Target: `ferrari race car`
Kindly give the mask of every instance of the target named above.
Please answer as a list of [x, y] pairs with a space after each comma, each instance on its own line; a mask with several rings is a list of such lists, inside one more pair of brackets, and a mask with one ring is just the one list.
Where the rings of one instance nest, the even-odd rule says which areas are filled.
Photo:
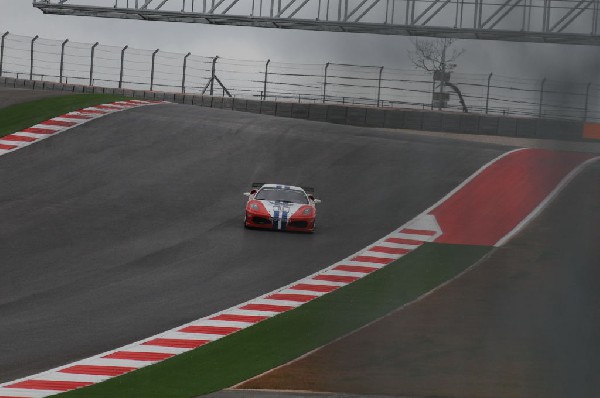
[[257, 228], [287, 231], [313, 232], [315, 227], [316, 205], [322, 201], [314, 198], [314, 190], [310, 188], [275, 184], [253, 183], [251, 191], [243, 194], [248, 197], [245, 212], [244, 226], [248, 228]]

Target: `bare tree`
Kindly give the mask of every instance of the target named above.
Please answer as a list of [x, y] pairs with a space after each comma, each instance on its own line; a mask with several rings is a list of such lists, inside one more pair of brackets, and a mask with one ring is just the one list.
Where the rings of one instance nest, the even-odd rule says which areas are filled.
[[[444, 86], [447, 80], [448, 73], [454, 70], [457, 66], [456, 61], [465, 51], [462, 49], [451, 49], [451, 46], [455, 43], [457, 39], [447, 38], [439, 38], [431, 40], [416, 39], [413, 41], [414, 51], [409, 51], [409, 57], [412, 62], [417, 68], [434, 73], [434, 92], [435, 90], [435, 80], [440, 80], [440, 97], [442, 99], [444, 91]], [[437, 108], [441, 110], [443, 101], [441, 99]], [[432, 101], [432, 109], [433, 107], [433, 99]]]

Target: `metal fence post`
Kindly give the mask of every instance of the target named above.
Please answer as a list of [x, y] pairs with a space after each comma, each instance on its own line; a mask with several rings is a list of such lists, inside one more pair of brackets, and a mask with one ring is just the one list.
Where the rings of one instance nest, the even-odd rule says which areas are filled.
[[92, 86], [93, 84], [93, 75], [94, 63], [94, 59], [95, 49], [99, 44], [97, 41], [91, 48], [91, 54], [90, 67], [89, 84], [87, 85]]
[[584, 115], [583, 120], [584, 122], [587, 121], [588, 108], [589, 98], [589, 93], [591, 85], [591, 81], [589, 84], [588, 82], [586, 89], [585, 100]]
[[487, 86], [486, 102], [485, 113], [488, 114], [489, 107], [489, 103], [490, 85], [491, 79], [493, 74], [491, 72], [488, 77]]
[[330, 64], [328, 61], [325, 66], [324, 76], [323, 91], [323, 98], [322, 102], [325, 103], [326, 99], [326, 95], [327, 77], [327, 71]]
[[185, 93], [185, 89], [186, 73], [187, 63], [187, 59], [191, 54], [191, 52], [188, 52], [185, 56], [183, 60], [182, 82], [182, 93]]
[[546, 78], [543, 78], [541, 85], [540, 93], [539, 108], [538, 117], [541, 118], [542, 116], [543, 97], [544, 93], [544, 87], [546, 80]]
[[382, 66], [379, 71], [378, 87], [377, 102], [377, 107], [381, 106], [380, 105], [380, 98], [381, 88], [382, 74], [384, 67]]
[[61, 48], [61, 53], [60, 66], [59, 77], [59, 81], [61, 84], [63, 79], [64, 61], [64, 57], [65, 47], [69, 40], [70, 39], [67, 39], [62, 43]]
[[219, 56], [215, 56], [213, 59], [212, 66], [212, 74], [210, 82], [210, 94], [212, 97], [214, 90], [214, 81], [216, 77], [216, 63]]
[[32, 80], [33, 75], [33, 71], [34, 51], [34, 45], [35, 41], [40, 37], [37, 35], [31, 40], [30, 59], [30, 73], [29, 80]]
[[266, 100], [267, 94], [267, 88], [268, 72], [268, 68], [270, 61], [270, 59], [268, 59], [265, 66], [264, 81], [263, 100]]
[[128, 47], [128, 45], [126, 45], [121, 51], [120, 69], [119, 82], [118, 88], [122, 88], [123, 79], [124, 73], [124, 60], [125, 52]]
[[153, 52], [152, 57], [151, 74], [150, 91], [153, 91], [154, 78], [155, 68], [155, 57], [159, 50], [160, 49], [157, 49]]
[[4, 47], [5, 42], [5, 38], [9, 33], [8, 31], [4, 33], [1, 38], [0, 51], [0, 76], [2, 76], [3, 68]]

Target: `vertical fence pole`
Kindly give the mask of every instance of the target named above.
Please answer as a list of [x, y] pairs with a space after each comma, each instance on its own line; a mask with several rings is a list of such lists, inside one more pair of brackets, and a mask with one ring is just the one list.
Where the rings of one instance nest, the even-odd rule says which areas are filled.
[[216, 77], [216, 63], [219, 56], [215, 56], [213, 59], [212, 66], [212, 74], [210, 82], [211, 82], [210, 89], [210, 94], [212, 97], [214, 90], [214, 81]]
[[1, 38], [0, 51], [0, 76], [2, 76], [3, 69], [3, 65], [4, 51], [5, 38], [9, 33], [8, 31], [4, 33]]
[[330, 64], [328, 61], [325, 66], [324, 76], [323, 91], [323, 97], [322, 102], [325, 103], [326, 99], [326, 95], [327, 77], [327, 71]]
[[70, 39], [66, 39], [66, 40], [62, 42], [61, 49], [60, 69], [59, 74], [59, 81], [61, 84], [63, 79], [64, 61], [64, 57], [65, 47], [69, 40]]
[[546, 78], [543, 78], [541, 85], [540, 93], [539, 108], [538, 117], [541, 118], [542, 116], [543, 99], [544, 93], [544, 87], [546, 80]]
[[93, 84], [93, 75], [94, 63], [94, 59], [95, 49], [99, 44], [97, 41], [91, 48], [91, 56], [90, 69], [89, 82], [89, 86], [92, 86]]
[[34, 51], [34, 45], [35, 41], [40, 37], [37, 35], [31, 40], [30, 59], [30, 71], [29, 80], [34, 80], [32, 79], [33, 75], [33, 71]]
[[124, 61], [125, 51], [127, 50], [128, 46], [127, 44], [121, 51], [120, 69], [119, 82], [118, 89], [122, 88], [123, 79], [124, 73]]
[[153, 91], [154, 78], [155, 68], [155, 59], [157, 52], [158, 54], [159, 49], [158, 49], [153, 52], [152, 57], [151, 74], [150, 91]]
[[270, 61], [270, 59], [268, 59], [265, 66], [264, 80], [263, 99], [264, 100], [266, 100], [267, 94], [267, 88], [268, 72], [268, 68]]
[[491, 72], [488, 76], [487, 87], [486, 101], [485, 114], [488, 114], [489, 107], [489, 103], [490, 85], [491, 79], [493, 74]]
[[382, 66], [379, 71], [378, 87], [377, 102], [377, 107], [381, 106], [380, 105], [381, 92], [381, 88], [382, 74], [384, 67]]
[[591, 83], [591, 82], [587, 84], [585, 98], [584, 115], [583, 120], [584, 122], [587, 121], [588, 108], [589, 100], [589, 94]]
[[182, 93], [185, 93], [185, 89], [186, 73], [187, 63], [187, 59], [191, 54], [191, 52], [188, 52], [185, 56], [183, 62], [182, 81]]

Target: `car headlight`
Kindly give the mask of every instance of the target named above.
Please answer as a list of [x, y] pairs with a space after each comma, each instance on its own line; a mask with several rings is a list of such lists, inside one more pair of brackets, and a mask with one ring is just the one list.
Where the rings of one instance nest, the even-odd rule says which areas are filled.
[[254, 203], [251, 203], [250, 206], [251, 209], [255, 211], [259, 211], [259, 207], [258, 204]]
[[307, 207], [303, 210], [302, 215], [306, 216], [311, 214], [312, 212], [312, 208], [308, 207]]

